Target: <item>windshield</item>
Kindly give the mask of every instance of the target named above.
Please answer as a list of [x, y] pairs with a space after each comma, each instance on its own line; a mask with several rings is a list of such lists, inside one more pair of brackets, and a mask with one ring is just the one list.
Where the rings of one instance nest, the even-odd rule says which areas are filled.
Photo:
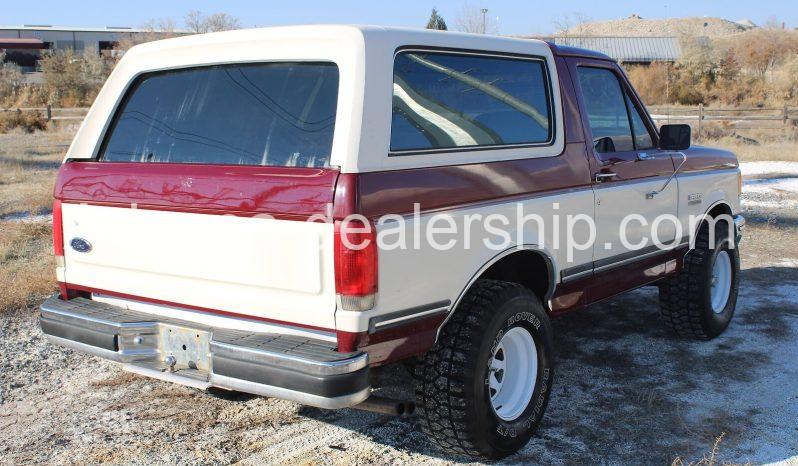
[[100, 155], [101, 160], [113, 162], [144, 162], [222, 164], [303, 167], [328, 167], [335, 121], [338, 90], [338, 68], [332, 63], [269, 63], [215, 66], [146, 74], [136, 80], [117, 113]]

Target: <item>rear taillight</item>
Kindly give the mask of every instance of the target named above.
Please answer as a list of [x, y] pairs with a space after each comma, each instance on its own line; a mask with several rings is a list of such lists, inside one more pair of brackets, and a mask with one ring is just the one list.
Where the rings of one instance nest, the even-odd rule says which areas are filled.
[[339, 306], [342, 310], [355, 311], [361, 311], [370, 309], [374, 306], [377, 289], [377, 251], [376, 232], [371, 224], [358, 220], [335, 221], [334, 257], [336, 290]]
[[[62, 213], [62, 204], [60, 200], [56, 199], [53, 204], [52, 222], [53, 244], [53, 249], [57, 267], [62, 268], [65, 266], [64, 251], [63, 228]], [[58, 278], [60, 294], [61, 299], [68, 299], [69, 293], [65, 283], [63, 282], [63, 278]], [[57, 277], [62, 277], [61, 272], [57, 272]]]
[[62, 213], [62, 206], [61, 201], [56, 199], [53, 204], [53, 212], [52, 216], [53, 226], [52, 224], [53, 240], [54, 253], [60, 266], [63, 262], [64, 250], [63, 232]]

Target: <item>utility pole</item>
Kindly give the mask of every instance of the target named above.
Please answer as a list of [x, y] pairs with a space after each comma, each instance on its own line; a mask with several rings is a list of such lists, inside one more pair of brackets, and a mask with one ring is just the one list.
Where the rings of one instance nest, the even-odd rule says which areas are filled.
[[482, 20], [482, 34], [486, 34], [486, 15], [489, 9], [485, 8], [481, 8]]

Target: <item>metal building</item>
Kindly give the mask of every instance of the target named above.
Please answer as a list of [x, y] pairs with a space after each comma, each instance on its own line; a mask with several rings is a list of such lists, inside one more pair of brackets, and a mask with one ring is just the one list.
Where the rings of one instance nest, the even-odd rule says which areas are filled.
[[622, 63], [643, 64], [649, 64], [653, 62], [675, 62], [681, 57], [682, 51], [678, 37], [616, 37], [594, 36], [556, 36], [542, 38], [556, 44], [577, 47], [594, 50], [605, 54]]
[[89, 28], [42, 25], [26, 25], [22, 26], [0, 26], [0, 49], [6, 53], [6, 61], [14, 62], [23, 67], [24, 71], [32, 71], [43, 50], [58, 50], [71, 49], [79, 53], [90, 51], [96, 53], [110, 52], [118, 41], [127, 36], [150, 32], [144, 30], [121, 26], [117, 27], [109, 26], [102, 28]]

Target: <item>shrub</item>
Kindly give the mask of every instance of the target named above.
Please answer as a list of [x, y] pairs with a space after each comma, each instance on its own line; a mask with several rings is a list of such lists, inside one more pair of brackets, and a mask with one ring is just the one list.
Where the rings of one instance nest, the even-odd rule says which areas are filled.
[[777, 98], [781, 98], [785, 101], [798, 102], [798, 54], [795, 54], [785, 60], [779, 67], [774, 70], [773, 77], [774, 90], [778, 93]]
[[728, 45], [739, 58], [742, 67], [759, 76], [763, 77], [777, 66], [798, 52], [798, 32], [769, 28], [753, 29], [741, 35], [728, 39]]
[[19, 67], [12, 63], [2, 63], [2, 57], [0, 57], [0, 106], [7, 107], [13, 106], [13, 102], [17, 93], [23, 84], [23, 75]]
[[668, 79], [670, 74], [669, 69], [671, 65], [663, 63], [653, 63], [649, 66], [632, 66], [627, 71], [628, 76], [635, 89], [646, 104], [651, 105], [658, 105], [670, 103], [669, 96], [670, 92]]
[[681, 37], [682, 56], [678, 62], [672, 65], [654, 63], [648, 67], [628, 66], [628, 75], [647, 105], [674, 104], [693, 105], [700, 104], [734, 106], [764, 106], [779, 107], [785, 104], [798, 106], [798, 31], [764, 28], [725, 38]]
[[71, 106], [90, 105], [96, 96], [112, 68], [111, 63], [101, 56], [88, 51], [81, 55], [77, 55], [70, 49], [60, 51], [52, 51], [45, 53], [40, 62], [43, 74], [43, 92], [48, 102], [56, 106]]
[[47, 128], [47, 123], [41, 112], [23, 112], [18, 110], [0, 113], [0, 133], [5, 133], [16, 128], [22, 128], [23, 131], [31, 133], [36, 130], [43, 130]]

